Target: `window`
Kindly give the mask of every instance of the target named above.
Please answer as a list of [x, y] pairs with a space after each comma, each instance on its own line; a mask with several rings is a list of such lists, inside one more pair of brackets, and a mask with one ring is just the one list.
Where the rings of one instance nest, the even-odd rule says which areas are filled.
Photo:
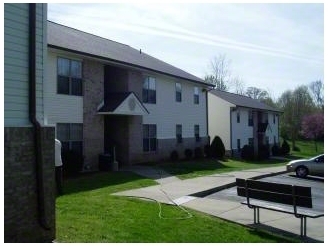
[[273, 124], [277, 123], [276, 122], [276, 115], [273, 115]]
[[177, 143], [182, 143], [182, 125], [176, 125], [176, 135]]
[[237, 123], [240, 123], [240, 112], [238, 110], [237, 115]]
[[143, 151], [146, 152], [152, 152], [157, 150], [157, 132], [156, 125], [154, 124], [144, 124], [143, 127]]
[[143, 86], [143, 102], [145, 103], [156, 104], [156, 82], [155, 78], [151, 77], [146, 77]]
[[241, 144], [240, 139], [237, 139], [237, 147], [239, 153], [241, 150]]
[[199, 135], [200, 130], [199, 125], [194, 125], [194, 133], [196, 142], [200, 142], [200, 133]]
[[264, 113], [264, 123], [268, 123], [268, 113]]
[[250, 110], [249, 109], [248, 116], [248, 126], [253, 126], [253, 112]]
[[57, 123], [57, 138], [61, 141], [62, 145], [62, 150], [65, 151], [73, 151], [77, 153], [82, 154], [83, 152], [83, 124], [73, 123]]
[[181, 102], [182, 100], [182, 87], [180, 83], [176, 83], [176, 102]]
[[254, 138], [249, 138], [248, 140], [248, 144], [250, 147], [254, 147]]
[[198, 87], [194, 87], [194, 104], [199, 104], [199, 88]]
[[266, 136], [265, 139], [265, 144], [268, 145], [269, 145], [269, 136]]
[[74, 95], [78, 96], [82, 96], [82, 62], [59, 57], [57, 61], [57, 93], [60, 94]]

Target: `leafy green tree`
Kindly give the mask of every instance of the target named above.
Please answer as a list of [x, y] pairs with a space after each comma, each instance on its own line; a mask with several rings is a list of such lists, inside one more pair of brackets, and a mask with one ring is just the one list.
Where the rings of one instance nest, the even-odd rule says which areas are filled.
[[281, 132], [286, 134], [288, 138], [292, 140], [292, 148], [295, 149], [295, 140], [300, 136], [301, 126], [302, 120], [304, 116], [312, 113], [315, 109], [313, 101], [307, 86], [299, 86], [293, 91], [289, 90], [284, 92], [278, 100], [278, 104], [283, 113], [281, 116]]

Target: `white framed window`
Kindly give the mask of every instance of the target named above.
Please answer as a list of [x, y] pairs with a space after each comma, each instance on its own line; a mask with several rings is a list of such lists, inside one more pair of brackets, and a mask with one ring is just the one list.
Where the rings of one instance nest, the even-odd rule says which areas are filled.
[[248, 112], [248, 126], [253, 126], [254, 122], [253, 124], [253, 112], [254, 111], [250, 110]]
[[82, 96], [83, 87], [82, 80], [82, 62], [80, 61], [68, 59], [66, 58], [58, 57], [57, 60], [57, 93], [60, 94], [73, 95], [78, 96]]
[[144, 124], [143, 127], [143, 151], [146, 152], [153, 152], [157, 150], [157, 128], [156, 124]]
[[148, 76], [148, 77], [145, 78], [143, 86], [143, 103], [156, 104], [156, 79]]
[[198, 87], [194, 87], [194, 104], [199, 104], [199, 88]]
[[182, 88], [181, 83], [177, 83], [175, 84], [176, 92], [176, 102], [181, 102], [182, 100]]
[[237, 147], [239, 153], [241, 150], [241, 143], [240, 139], [237, 139]]
[[182, 143], [182, 126], [181, 124], [177, 124], [176, 127], [176, 135], [177, 143]]
[[200, 133], [200, 129], [199, 125], [194, 125], [194, 132], [195, 140], [196, 142], [200, 142], [200, 134], [199, 131]]
[[83, 154], [83, 124], [77, 123], [57, 123], [56, 126], [57, 135], [57, 139], [61, 141], [62, 145], [62, 150], [65, 151], [73, 151], [79, 154]]

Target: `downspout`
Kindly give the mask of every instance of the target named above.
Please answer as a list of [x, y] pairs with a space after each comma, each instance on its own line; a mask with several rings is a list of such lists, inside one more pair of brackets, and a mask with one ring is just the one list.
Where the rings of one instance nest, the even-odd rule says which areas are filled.
[[45, 199], [44, 188], [43, 169], [42, 146], [41, 126], [36, 117], [36, 3], [30, 3], [29, 6], [29, 119], [33, 125], [34, 135], [34, 149], [36, 169], [37, 185], [38, 209], [38, 217], [39, 223], [41, 227], [47, 230], [51, 229], [46, 220], [45, 209]]

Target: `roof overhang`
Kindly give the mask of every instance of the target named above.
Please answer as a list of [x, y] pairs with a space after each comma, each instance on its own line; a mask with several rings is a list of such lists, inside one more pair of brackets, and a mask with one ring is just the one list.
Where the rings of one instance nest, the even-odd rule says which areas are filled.
[[98, 113], [96, 114], [103, 115], [128, 115], [135, 116], [139, 115], [140, 116], [149, 114], [148, 110], [145, 107], [138, 98], [133, 92], [129, 92], [125, 93], [112, 93], [108, 95], [108, 99], [107, 102], [102, 101], [98, 107], [97, 108]]

